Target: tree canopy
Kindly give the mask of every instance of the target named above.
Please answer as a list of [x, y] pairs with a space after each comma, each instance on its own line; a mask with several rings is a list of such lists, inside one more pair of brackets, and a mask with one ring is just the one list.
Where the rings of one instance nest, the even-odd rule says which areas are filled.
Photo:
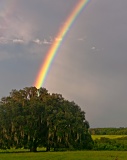
[[55, 151], [60, 148], [73, 149], [91, 149], [92, 145], [92, 140], [90, 135], [88, 131], [89, 125], [88, 121], [86, 121], [85, 116], [85, 112], [81, 110], [81, 109], [75, 102], [71, 102], [63, 98], [61, 94], [55, 94], [57, 93], [50, 94], [45, 88], [41, 88], [37, 89], [36, 87], [27, 87], [20, 90], [12, 90], [9, 96], [1, 98], [0, 105], [0, 148], [5, 149], [13, 147], [14, 148], [28, 148], [32, 151], [36, 151], [38, 147], [45, 147], [47, 151], [50, 151], [50, 148], [54, 148]]

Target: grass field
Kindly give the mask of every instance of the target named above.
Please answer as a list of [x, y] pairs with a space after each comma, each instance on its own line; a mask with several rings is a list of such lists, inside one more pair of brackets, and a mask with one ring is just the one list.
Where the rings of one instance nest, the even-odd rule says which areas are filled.
[[[36, 153], [32, 153], [28, 151], [30, 150], [19, 149], [15, 150], [16, 149], [6, 150], [0, 150], [0, 160], [127, 160], [127, 151], [75, 151], [57, 152], [44, 152], [44, 149], [42, 148], [37, 150], [40, 151]], [[127, 135], [92, 135], [93, 140], [98, 139], [96, 138], [101, 139], [99, 138], [104, 137], [112, 139], [123, 137], [127, 136]], [[43, 152], [40, 152], [41, 150]]]
[[0, 153], [0, 160], [127, 160], [127, 152], [119, 151], [121, 152], [115, 151], [72, 151], [68, 152], [42, 152], [32, 153], [28, 152], [20, 153]]
[[95, 140], [96, 139], [100, 139], [102, 137], [113, 139], [124, 137], [127, 137], [127, 135], [92, 135], [92, 139]]

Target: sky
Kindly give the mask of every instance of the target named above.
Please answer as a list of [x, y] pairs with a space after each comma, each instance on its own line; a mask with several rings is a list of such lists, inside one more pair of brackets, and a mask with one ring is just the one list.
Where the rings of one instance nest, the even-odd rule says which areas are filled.
[[[127, 43], [127, 0], [90, 0], [89, 4], [85, 7], [75, 20], [73, 24], [67, 33], [59, 49], [51, 66], [45, 81], [44, 86], [50, 93], [57, 93], [62, 94], [64, 98], [73, 101], [81, 107], [86, 113], [86, 118], [89, 122], [91, 127], [127, 127], [127, 121], [126, 117], [127, 111]], [[8, 96], [12, 89], [24, 89], [22, 88], [33, 86], [38, 74], [41, 65], [44, 61], [46, 54], [57, 37], [56, 36], [75, 6], [79, 0], [0, 0], [0, 98]]]

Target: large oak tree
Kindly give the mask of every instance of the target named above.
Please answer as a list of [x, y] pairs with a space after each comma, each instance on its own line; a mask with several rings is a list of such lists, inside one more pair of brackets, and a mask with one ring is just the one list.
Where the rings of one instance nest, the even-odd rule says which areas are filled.
[[50, 151], [50, 148], [54, 148], [54, 150], [58, 150], [59, 148], [76, 149], [90, 149], [92, 146], [92, 140], [90, 135], [88, 131], [89, 123], [85, 119], [85, 112], [81, 110], [81, 109], [78, 105], [74, 103], [64, 99], [61, 94], [49, 94], [47, 90], [44, 88], [37, 89], [36, 87], [27, 87], [21, 90], [13, 90], [8, 97], [3, 97], [0, 102], [0, 148], [4, 148], [4, 149], [13, 147], [14, 148], [28, 148], [32, 151], [36, 151], [38, 147], [46, 147], [46, 151]]

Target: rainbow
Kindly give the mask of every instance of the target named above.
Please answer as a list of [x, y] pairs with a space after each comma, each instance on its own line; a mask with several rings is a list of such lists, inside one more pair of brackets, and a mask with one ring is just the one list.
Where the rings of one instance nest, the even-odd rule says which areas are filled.
[[45, 60], [44, 58], [44, 62], [41, 66], [35, 81], [34, 86], [37, 88], [39, 88], [44, 85], [44, 82], [46, 78], [50, 67], [54, 59], [61, 44], [65, 36], [69, 30], [75, 20], [79, 14], [88, 3], [91, 0], [77, 0], [79, 1], [72, 11], [71, 13], [66, 20], [64, 24], [58, 33], [56, 37], [57, 37], [55, 41], [54, 39], [53, 45], [52, 43], [51, 47], [46, 55]]

